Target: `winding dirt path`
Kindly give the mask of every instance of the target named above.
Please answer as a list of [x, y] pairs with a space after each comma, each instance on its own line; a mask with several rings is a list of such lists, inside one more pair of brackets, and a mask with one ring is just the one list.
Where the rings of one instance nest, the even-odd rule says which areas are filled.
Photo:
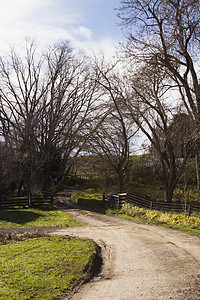
[[66, 235], [70, 236], [90, 238], [99, 244], [102, 250], [103, 262], [102, 272], [98, 277], [83, 286], [71, 299], [76, 300], [162, 300], [168, 299], [189, 300], [200, 300], [200, 238], [176, 231], [167, 229], [157, 226], [145, 224], [140, 224], [128, 221], [115, 217], [102, 215], [95, 213], [84, 211], [82, 213], [72, 209], [61, 209], [79, 221], [86, 222], [88, 226], [76, 228], [58, 229], [51, 233], [54, 235]]

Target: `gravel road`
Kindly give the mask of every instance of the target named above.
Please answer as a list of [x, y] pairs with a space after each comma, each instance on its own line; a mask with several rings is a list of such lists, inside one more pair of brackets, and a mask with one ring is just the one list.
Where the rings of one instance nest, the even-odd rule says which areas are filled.
[[86, 222], [88, 226], [76, 228], [58, 229], [51, 233], [54, 235], [64, 235], [89, 238], [93, 239], [102, 248], [103, 265], [102, 270], [98, 277], [81, 287], [77, 293], [72, 296], [71, 300], [163, 300], [167, 299], [190, 300], [200, 300], [200, 238], [183, 233], [158, 226], [136, 223], [121, 219], [117, 217], [101, 215], [100, 214], [86, 211], [79, 212], [72, 209], [61, 209], [79, 221]]

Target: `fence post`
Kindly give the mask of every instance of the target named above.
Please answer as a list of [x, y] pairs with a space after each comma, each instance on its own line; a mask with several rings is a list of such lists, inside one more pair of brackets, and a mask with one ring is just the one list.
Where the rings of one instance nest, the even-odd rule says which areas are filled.
[[103, 204], [105, 204], [105, 197], [106, 197], [104, 193], [103, 195]]
[[52, 194], [51, 196], [51, 206], [53, 207], [54, 202], [54, 198]]
[[30, 191], [28, 194], [28, 207], [32, 207], [32, 194]]
[[191, 204], [189, 204], [188, 207], [188, 216], [192, 215], [191, 214]]
[[153, 202], [151, 200], [150, 205], [150, 210], [154, 209], [153, 208]]
[[119, 210], [120, 197], [118, 194], [117, 203], [117, 210]]

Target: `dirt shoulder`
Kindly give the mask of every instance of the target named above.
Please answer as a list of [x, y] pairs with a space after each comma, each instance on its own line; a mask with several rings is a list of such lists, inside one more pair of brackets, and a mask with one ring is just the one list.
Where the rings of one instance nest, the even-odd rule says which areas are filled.
[[72, 209], [61, 209], [79, 221], [89, 224], [85, 227], [50, 230], [52, 235], [66, 235], [78, 237], [91, 238], [101, 247], [103, 260], [103, 265], [101, 273], [92, 281], [82, 286], [81, 289], [70, 299], [77, 300], [92, 300], [96, 299], [101, 300], [109, 300], [113, 299], [118, 300], [130, 300], [134, 299], [141, 300], [171, 299], [188, 300], [196, 300], [200, 299], [200, 238], [196, 237], [180, 232], [152, 225], [135, 223], [115, 217], [102, 215], [86, 211], [79, 212]]

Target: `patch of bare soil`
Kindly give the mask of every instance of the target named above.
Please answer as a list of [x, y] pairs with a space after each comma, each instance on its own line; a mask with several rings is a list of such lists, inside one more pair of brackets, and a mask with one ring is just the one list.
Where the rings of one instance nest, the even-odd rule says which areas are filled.
[[103, 262], [101, 273], [90, 282], [82, 286], [77, 293], [72, 296], [64, 299], [81, 300], [164, 300], [168, 299], [189, 300], [200, 300], [200, 238], [176, 231], [152, 225], [135, 223], [115, 217], [102, 215], [96, 213], [85, 211], [80, 212], [73, 209], [61, 209], [79, 221], [87, 223], [87, 226], [76, 228], [57, 229], [52, 232], [53, 235], [65, 235], [92, 239], [101, 247]]

